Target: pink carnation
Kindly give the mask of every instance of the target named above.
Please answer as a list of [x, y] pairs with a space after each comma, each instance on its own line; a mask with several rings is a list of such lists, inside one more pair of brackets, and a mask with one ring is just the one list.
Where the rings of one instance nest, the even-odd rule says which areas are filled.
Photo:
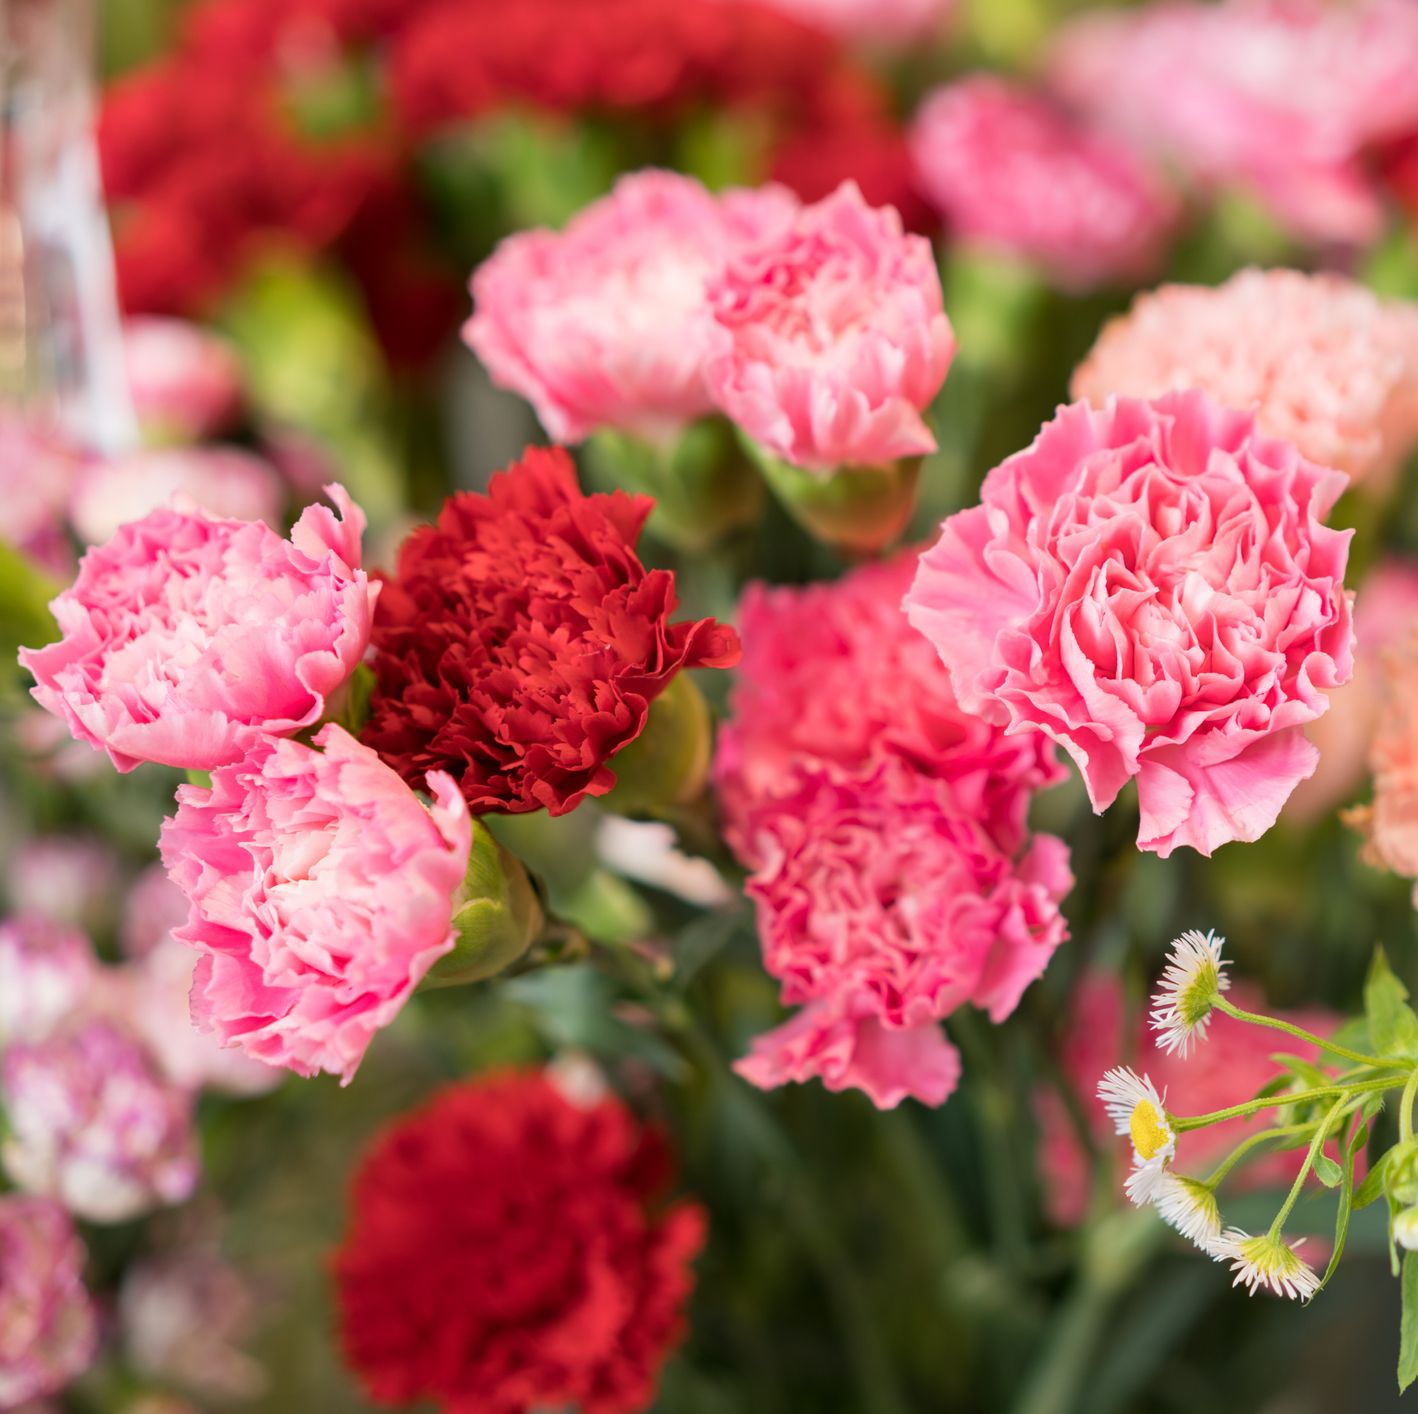
[[[97, 838], [80, 835], [43, 834], [30, 837], [18, 845], [8, 863], [7, 883], [10, 902], [16, 913], [36, 915], [80, 929], [104, 926], [111, 914], [112, 896], [118, 880], [118, 858], [113, 848]], [[92, 754], [85, 750], [86, 759], [92, 761]]]
[[831, 1089], [860, 1088], [880, 1107], [891, 1107], [907, 1096], [940, 1105], [956, 1085], [960, 1061], [936, 1023], [967, 1002], [986, 1010], [994, 1021], [1009, 1015], [1067, 933], [1057, 904], [1072, 885], [1065, 845], [1050, 836], [1037, 837], [1017, 862], [998, 849], [978, 823], [958, 811], [944, 786], [889, 760], [868, 777], [853, 780], [804, 765], [795, 797], [779, 797], [750, 824], [752, 856], [759, 864], [747, 887], [757, 904], [765, 967], [782, 982], [784, 1002], [805, 1008], [800, 1016], [757, 1040], [738, 1071], [765, 1088], [817, 1076]]
[[1389, 478], [1418, 441], [1418, 306], [1383, 301], [1361, 286], [1338, 275], [1248, 269], [1217, 287], [1169, 285], [1138, 297], [1127, 315], [1111, 321], [1072, 378], [1072, 396], [1102, 406], [1111, 394], [1148, 398], [1175, 389], [1197, 387], [1230, 407], [1255, 410], [1259, 427], [1267, 434], [1293, 442], [1304, 457], [1361, 478]]
[[162, 827], [161, 852], [169, 874], [191, 901], [190, 919], [175, 936], [201, 951], [192, 993], [193, 1017], [226, 1044], [237, 1045], [250, 1056], [309, 1075], [321, 1069], [351, 1080], [375, 1032], [392, 1021], [435, 960], [455, 945], [450, 919], [471, 849], [471, 821], [456, 782], [444, 772], [429, 773], [430, 811], [377, 755], [331, 724], [314, 738], [321, 751], [285, 739], [263, 738], [241, 762], [214, 771], [211, 789], [179, 786], [177, 814]]
[[[1185, 1060], [1156, 1046], [1141, 1009], [1129, 1016], [1117, 977], [1096, 970], [1085, 977], [1069, 1003], [1071, 1022], [1059, 1054], [1064, 1070], [1084, 1101], [1101, 1151], [1115, 1155], [1120, 1171], [1128, 1162], [1103, 1109], [1093, 1098], [1100, 1077], [1123, 1059], [1148, 1074], [1177, 1114], [1203, 1114], [1255, 1095], [1276, 1073], [1272, 1055], [1278, 1050], [1276, 1033], [1215, 1013], [1204, 1041]], [[1046, 1206], [1055, 1223], [1070, 1227], [1083, 1219], [1089, 1197], [1090, 1165], [1059, 1097], [1052, 1088], [1041, 1088], [1034, 1099], [1041, 1127], [1041, 1162]], [[1181, 1136], [1177, 1168], [1184, 1173], [1204, 1177], [1236, 1145], [1269, 1122], [1264, 1117], [1232, 1119]], [[1238, 1168], [1228, 1183], [1240, 1191], [1287, 1186], [1299, 1170], [1304, 1149], [1272, 1150]], [[1340, 1018], [1323, 1010], [1278, 1011], [1244, 983], [1236, 982], [1227, 996], [1238, 1006], [1278, 1016], [1318, 1035], [1328, 1036], [1337, 1029]], [[1284, 1048], [1323, 1064], [1316, 1049], [1287, 1042]]]
[[797, 201], [782, 187], [711, 194], [698, 181], [668, 171], [648, 170], [623, 177], [610, 194], [581, 211], [562, 232], [535, 229], [508, 237], [476, 272], [471, 285], [476, 309], [463, 334], [496, 383], [529, 399], [548, 433], [558, 441], [577, 442], [601, 427], [615, 428], [660, 444], [672, 441], [687, 423], [714, 409], [702, 372], [711, 328], [704, 288], [735, 246], [789, 220]]
[[952, 233], [963, 241], [1014, 255], [1040, 267], [1055, 283], [1074, 291], [1110, 281], [1133, 279], [1154, 268], [1178, 213], [1176, 200], [1127, 146], [1112, 137], [1087, 131], [1041, 95], [997, 77], [981, 74], [953, 82], [929, 95], [912, 124], [911, 149], [923, 192], [944, 216]]
[[180, 496], [215, 517], [276, 524], [286, 499], [281, 475], [263, 459], [232, 446], [153, 450], [116, 458], [93, 460], [78, 478], [71, 500], [70, 515], [75, 530], [86, 543], [101, 544], [112, 538], [124, 524], [142, 519]]
[[1079, 403], [1062, 408], [1031, 445], [988, 474], [980, 505], [947, 519], [938, 543], [924, 554], [906, 606], [912, 621], [935, 642], [962, 704], [1018, 731], [1043, 730], [1075, 757], [1097, 812], [1136, 776], [1141, 817], [1137, 844], [1165, 856], [1184, 843], [1206, 854], [1230, 840], [1255, 840], [1269, 828], [1294, 786], [1314, 770], [1316, 753], [1301, 729], [1326, 710], [1325, 690], [1347, 681], [1352, 671], [1351, 606], [1343, 585], [1349, 535], [1320, 524], [1344, 485], [1343, 474], [1307, 462], [1289, 445], [1259, 435], [1252, 414], [1226, 410], [1195, 391], [1146, 402], [1119, 398], [1100, 411]]
[[24, 553], [52, 575], [67, 579], [73, 572], [73, 555], [64, 526], [71, 491], [83, 461], [78, 453], [52, 427], [7, 413], [0, 415], [0, 484], [5, 490], [5, 513], [0, 528], [0, 541]]
[[759, 0], [763, 5], [819, 30], [851, 40], [884, 45], [903, 45], [916, 40], [928, 40], [942, 31], [956, 7], [956, 0]]
[[86, 1251], [63, 1207], [44, 1198], [7, 1194], [0, 1196], [0, 1409], [16, 1409], [44, 1396], [56, 1393], [88, 1369], [98, 1345], [98, 1317], [82, 1280]]
[[732, 842], [741, 854], [751, 853], [744, 834], [750, 814], [776, 795], [797, 791], [796, 769], [805, 759], [840, 777], [873, 773], [881, 756], [900, 758], [920, 774], [948, 782], [958, 810], [981, 823], [1003, 850], [1015, 851], [1025, 839], [1025, 817], [1033, 792], [1062, 778], [1052, 744], [1040, 736], [1006, 737], [998, 727], [960, 709], [949, 676], [930, 642], [908, 623], [900, 605], [915, 573], [916, 556], [907, 554], [887, 563], [865, 565], [835, 582], [796, 587], [748, 586], [736, 616], [744, 652], [732, 695], [733, 719], [722, 728], [715, 760], [716, 779]]
[[233, 348], [224, 340], [199, 325], [172, 318], [145, 316], [126, 320], [123, 327], [123, 354], [131, 397], [144, 431], [157, 440], [196, 441], [223, 430], [236, 416], [242, 397], [242, 371]]
[[116, 1024], [100, 1017], [37, 1042], [11, 1045], [0, 1060], [0, 1088], [10, 1122], [2, 1153], [9, 1176], [25, 1190], [56, 1198], [75, 1214], [96, 1222], [123, 1222], [159, 1205], [181, 1202], [191, 1195], [199, 1176], [189, 1092], [161, 1077], [141, 1045]]
[[1067, 97], [1123, 135], [1155, 150], [1206, 183], [1238, 184], [1250, 189], [1300, 235], [1320, 241], [1369, 242], [1383, 231], [1383, 208], [1365, 159], [1372, 146], [1410, 131], [1418, 121], [1418, 8], [1408, 0], [1224, 0], [1221, 4], [1168, 0], [1139, 9], [1088, 13], [1061, 32], [1052, 63], [1053, 79]]
[[768, 452], [796, 466], [826, 474], [840, 466], [880, 466], [935, 450], [936, 441], [921, 416], [944, 382], [956, 347], [930, 245], [923, 237], [905, 234], [895, 209], [869, 207], [855, 184], [849, 181], [756, 244], [741, 247], [708, 289], [717, 329], [706, 372], [715, 401], [738, 426]]
[[42, 1039], [84, 1002], [96, 984], [98, 964], [89, 940], [76, 930], [33, 913], [9, 918], [0, 924], [0, 1029], [0, 1044]]
[[121, 772], [147, 761], [200, 770], [232, 762], [262, 733], [296, 732], [321, 718], [328, 695], [350, 676], [368, 645], [376, 589], [358, 567], [363, 517], [340, 486], [328, 488], [344, 520], [320, 505], [307, 508], [286, 541], [264, 524], [219, 519], [194, 508], [157, 510], [84, 555], [77, 582], [52, 602], [63, 638], [46, 647], [21, 651], [20, 660], [38, 680], [33, 694], [43, 707], [66, 720], [74, 736], [106, 751]]

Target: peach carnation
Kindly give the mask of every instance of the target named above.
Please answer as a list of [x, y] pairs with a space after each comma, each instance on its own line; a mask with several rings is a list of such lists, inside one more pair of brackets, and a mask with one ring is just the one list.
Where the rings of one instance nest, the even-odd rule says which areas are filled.
[[1317, 754], [1301, 729], [1326, 711], [1325, 690], [1347, 681], [1352, 671], [1351, 607], [1343, 585], [1349, 535], [1321, 525], [1346, 478], [1305, 460], [1290, 445], [1260, 436], [1252, 414], [1227, 410], [1194, 390], [1151, 400], [1115, 399], [1102, 411], [1078, 403], [1061, 409], [1030, 446], [991, 471], [982, 488], [982, 504], [947, 519], [937, 544], [923, 555], [907, 604], [910, 620], [931, 638], [949, 669], [960, 703], [1016, 731], [1042, 730], [1075, 757], [1096, 812], [1111, 804], [1127, 781], [1136, 777], [1141, 815], [1137, 844], [1165, 856], [1184, 843], [1206, 855], [1230, 840], [1255, 840], [1271, 826], [1294, 786], [1313, 772]]
[[959, 240], [1016, 256], [1039, 267], [1056, 284], [1071, 290], [1137, 277], [1155, 266], [1178, 211], [1172, 195], [1128, 147], [1112, 137], [1089, 132], [1043, 96], [999, 78], [981, 73], [946, 85], [929, 95], [914, 119], [910, 144], [921, 187]]
[[1269, 435], [1291, 441], [1307, 459], [1346, 471], [1352, 478], [1383, 478], [1394, 472], [1418, 440], [1418, 305], [1383, 301], [1365, 288], [1339, 275], [1248, 269], [1216, 287], [1169, 285], [1138, 297], [1127, 315], [1111, 321], [1072, 378], [1072, 396], [1100, 406], [1113, 394], [1147, 398], [1178, 388], [1199, 388], [1227, 406], [1255, 410], [1259, 427]]

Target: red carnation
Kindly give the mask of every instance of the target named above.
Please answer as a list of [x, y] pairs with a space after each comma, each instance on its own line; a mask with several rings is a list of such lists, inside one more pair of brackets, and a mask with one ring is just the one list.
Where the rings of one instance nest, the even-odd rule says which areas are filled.
[[530, 1410], [573, 1406], [588, 1414], [630, 1414], [652, 1402], [660, 1365], [682, 1332], [682, 1309], [693, 1282], [689, 1264], [703, 1243], [704, 1215], [698, 1204], [660, 1202], [671, 1171], [667, 1153], [656, 1132], [641, 1129], [619, 1100], [607, 1099], [585, 1109], [568, 1102], [541, 1074], [508, 1072], [448, 1087], [423, 1109], [385, 1130], [354, 1178], [352, 1223], [334, 1265], [345, 1355], [373, 1399], [388, 1405], [430, 1399], [448, 1414], [523, 1414]]
[[486, 494], [460, 493], [447, 501], [436, 525], [417, 530], [402, 546], [396, 577], [381, 590], [374, 629], [376, 688], [363, 738], [414, 786], [433, 768], [454, 774], [474, 812], [570, 811], [587, 795], [602, 795], [616, 783], [607, 762], [643, 731], [650, 703], [683, 667], [732, 667], [740, 654], [736, 633], [710, 619], [670, 624], [676, 602], [672, 572], [644, 569], [634, 546], [653, 501], [623, 493], [582, 495], [564, 449], [530, 449], [519, 464], [494, 476]]

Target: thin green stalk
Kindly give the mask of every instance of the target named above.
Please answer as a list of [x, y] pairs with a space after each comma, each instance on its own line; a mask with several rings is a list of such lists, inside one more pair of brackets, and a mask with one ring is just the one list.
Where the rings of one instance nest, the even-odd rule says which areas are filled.
[[1218, 1185], [1243, 1157], [1255, 1147], [1279, 1138], [1289, 1137], [1310, 1131], [1311, 1126], [1306, 1123], [1287, 1126], [1277, 1126], [1251, 1134], [1227, 1154], [1204, 1182], [1212, 1188]]
[[1376, 1080], [1316, 1088], [1267, 1097], [1196, 1116], [1167, 1116], [1172, 1128], [1180, 1133], [1201, 1128], [1229, 1119], [1253, 1114], [1264, 1108], [1332, 1098], [1337, 1095], [1353, 1096], [1397, 1088], [1399, 1081], [1395, 1078], [1380, 1078]]
[[1330, 1128], [1347, 1102], [1342, 1096], [1331, 1108], [1316, 1130], [1301, 1167], [1283, 1204], [1272, 1223], [1268, 1235], [1271, 1240], [1278, 1240], [1284, 1226], [1299, 1197], [1306, 1179], [1328, 1136]]
[[1414, 1127], [1413, 1122], [1413, 1108], [1415, 1095], [1418, 1095], [1418, 1066], [1415, 1066], [1407, 1081], [1401, 1098], [1399, 1115], [1400, 1139], [1403, 1143], [1412, 1139]]
[[1363, 1066], [1380, 1067], [1388, 1063], [1382, 1059], [1357, 1052], [1281, 1019], [1250, 1012], [1236, 1006], [1218, 994], [1214, 1003], [1216, 1009], [1237, 1020], [1283, 1032], [1305, 1042]]

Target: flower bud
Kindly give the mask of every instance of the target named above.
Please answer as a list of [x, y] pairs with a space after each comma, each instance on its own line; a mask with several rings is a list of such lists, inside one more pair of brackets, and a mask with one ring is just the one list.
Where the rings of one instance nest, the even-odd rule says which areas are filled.
[[611, 760], [618, 782], [602, 803], [607, 810], [634, 817], [657, 816], [700, 799], [707, 783], [713, 737], [711, 717], [707, 703], [690, 676], [681, 671], [651, 705], [643, 732]]
[[1395, 1215], [1392, 1221], [1394, 1241], [1406, 1250], [1418, 1250], [1418, 1205], [1406, 1207]]
[[791, 516], [815, 538], [846, 551], [871, 555], [899, 538], [915, 508], [921, 458], [906, 458], [882, 467], [840, 467], [826, 476], [799, 469], [759, 449], [756, 458], [772, 491]]
[[1385, 1194], [1395, 1203], [1408, 1208], [1418, 1204], [1418, 1141], [1410, 1140], [1396, 1147], [1387, 1165], [1384, 1181]]

